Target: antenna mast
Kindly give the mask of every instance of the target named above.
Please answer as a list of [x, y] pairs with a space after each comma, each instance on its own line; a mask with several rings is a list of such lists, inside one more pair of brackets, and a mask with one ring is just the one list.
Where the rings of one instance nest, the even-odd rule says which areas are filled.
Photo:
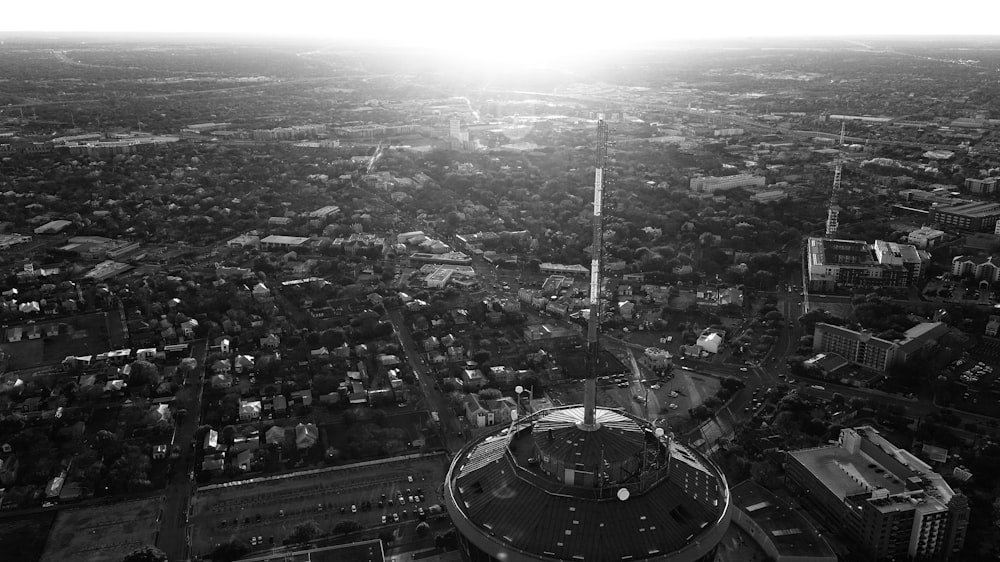
[[832, 187], [830, 201], [828, 207], [828, 214], [825, 233], [826, 237], [831, 237], [835, 235], [839, 226], [839, 194], [841, 182], [843, 155], [842, 151], [844, 146], [846, 122], [842, 122], [842, 128], [840, 136], [839, 149], [841, 152], [837, 157], [833, 186]]
[[596, 430], [600, 426], [595, 422], [597, 369], [599, 356], [598, 347], [598, 334], [601, 315], [601, 278], [603, 262], [604, 231], [602, 206], [603, 187], [608, 155], [608, 146], [609, 130], [603, 114], [599, 114], [598, 121], [595, 161], [595, 171], [592, 227], [593, 231], [592, 242], [592, 253], [590, 283], [590, 311], [588, 323], [588, 342], [589, 370], [585, 384], [584, 407], [584, 420], [579, 427], [585, 430]]

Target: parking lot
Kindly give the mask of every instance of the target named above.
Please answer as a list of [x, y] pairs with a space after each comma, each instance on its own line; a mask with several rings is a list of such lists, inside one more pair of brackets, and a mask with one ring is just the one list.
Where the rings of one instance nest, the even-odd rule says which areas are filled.
[[192, 555], [206, 555], [217, 545], [232, 540], [243, 542], [254, 550], [263, 550], [282, 545], [298, 524], [308, 521], [316, 521], [324, 534], [332, 534], [334, 526], [343, 521], [354, 521], [366, 529], [382, 526], [384, 515], [387, 528], [408, 523], [415, 525], [418, 511], [439, 503], [438, 491], [446, 469], [446, 458], [442, 453], [401, 460], [392, 460], [325, 469], [281, 477], [270, 477], [233, 485], [206, 486], [199, 489], [192, 502], [192, 515], [190, 519]]

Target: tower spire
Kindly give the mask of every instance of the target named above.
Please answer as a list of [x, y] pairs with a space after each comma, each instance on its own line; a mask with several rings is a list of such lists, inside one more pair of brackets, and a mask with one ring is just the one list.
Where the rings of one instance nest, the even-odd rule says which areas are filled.
[[596, 386], [599, 355], [598, 334], [601, 315], [601, 284], [604, 238], [602, 204], [604, 177], [606, 169], [609, 131], [603, 114], [599, 114], [598, 121], [595, 160], [595, 171], [592, 225], [593, 232], [592, 239], [590, 286], [590, 311], [588, 323], [588, 347], [589, 369], [585, 383], [584, 402], [584, 419], [579, 428], [586, 430], [596, 430], [599, 426], [595, 420], [596, 400]]

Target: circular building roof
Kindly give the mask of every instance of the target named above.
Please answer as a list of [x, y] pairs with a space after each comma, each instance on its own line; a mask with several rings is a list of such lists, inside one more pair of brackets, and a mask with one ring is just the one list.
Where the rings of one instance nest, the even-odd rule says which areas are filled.
[[614, 410], [596, 410], [595, 415], [596, 429], [582, 429], [584, 418], [584, 408], [575, 407], [555, 410], [536, 420], [533, 430], [534, 441], [543, 454], [547, 454], [590, 467], [596, 466], [602, 462], [612, 462], [625, 460], [641, 453], [645, 445], [643, 428], [636, 421]]
[[728, 486], [722, 473], [701, 454], [671, 439], [645, 420], [617, 410], [596, 409], [594, 427], [583, 427], [584, 408], [577, 406], [543, 410], [470, 442], [453, 460], [444, 487], [446, 506], [460, 534], [476, 548], [498, 560], [655, 560], [700, 561], [711, 555], [728, 527], [731, 511]]

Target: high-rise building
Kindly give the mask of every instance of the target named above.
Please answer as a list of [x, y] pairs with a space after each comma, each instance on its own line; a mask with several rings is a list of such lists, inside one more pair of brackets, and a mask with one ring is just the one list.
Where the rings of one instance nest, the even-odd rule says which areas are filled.
[[969, 514], [968, 498], [950, 487], [931, 467], [908, 451], [892, 444], [870, 426], [843, 429], [836, 444], [788, 452], [786, 466], [787, 480], [833, 524], [838, 526], [855, 539], [869, 560], [946, 559], [964, 546]]

